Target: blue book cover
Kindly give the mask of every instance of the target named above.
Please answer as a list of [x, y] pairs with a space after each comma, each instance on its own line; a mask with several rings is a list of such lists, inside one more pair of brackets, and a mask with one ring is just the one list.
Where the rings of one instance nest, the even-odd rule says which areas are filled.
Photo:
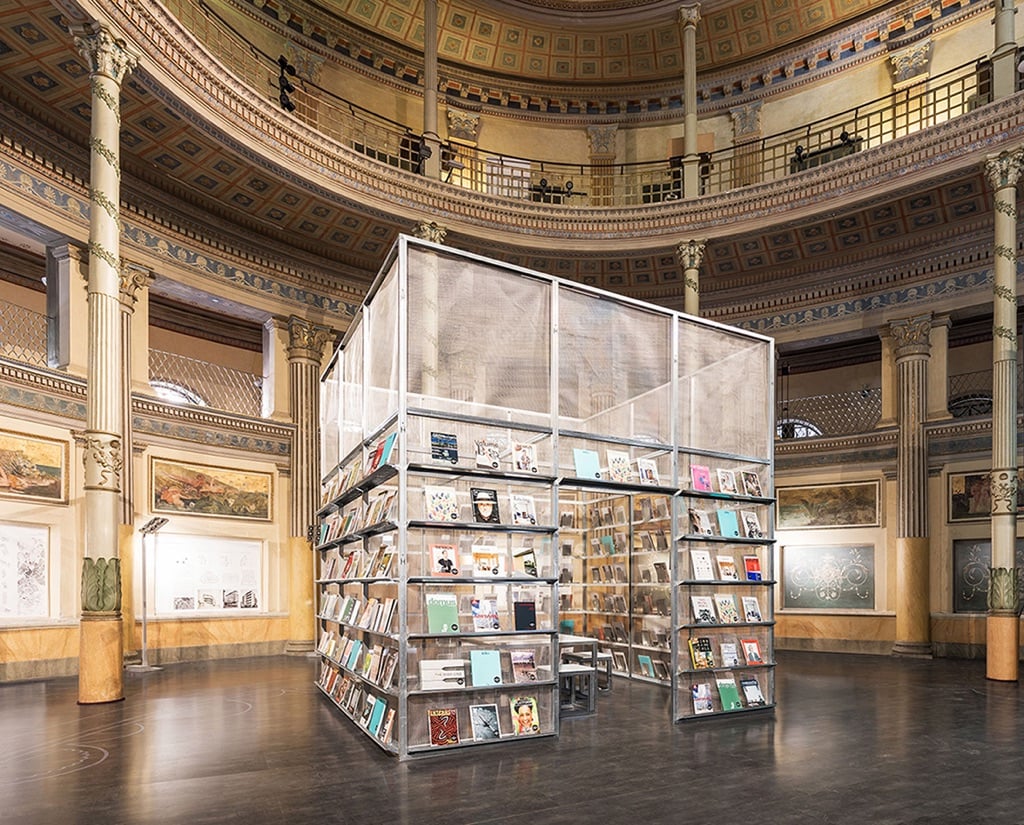
[[500, 654], [500, 650], [478, 649], [470, 650], [471, 677], [473, 686], [492, 686], [502, 683]]
[[573, 448], [575, 470], [577, 478], [596, 479], [601, 478], [599, 457], [597, 451], [581, 448]]
[[717, 510], [717, 517], [721, 535], [727, 537], [739, 537], [740, 533], [739, 524], [736, 512], [732, 510]]

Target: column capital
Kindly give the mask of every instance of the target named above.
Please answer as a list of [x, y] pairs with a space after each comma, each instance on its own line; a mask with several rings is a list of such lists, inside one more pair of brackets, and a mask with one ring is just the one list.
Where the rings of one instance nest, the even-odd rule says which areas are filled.
[[696, 27], [701, 18], [700, 13], [700, 3], [693, 3], [695, 4], [681, 6], [678, 10], [678, 21], [683, 28], [689, 26]]
[[154, 273], [147, 267], [122, 260], [122, 264], [120, 272], [120, 298], [123, 305], [130, 310], [137, 301], [141, 291], [148, 287], [155, 278]]
[[95, 23], [80, 26], [73, 26], [71, 30], [75, 44], [82, 56], [88, 61], [91, 74], [106, 76], [120, 85], [126, 75], [133, 70], [138, 62], [138, 56], [129, 50], [124, 40], [114, 37], [110, 30]]
[[311, 323], [296, 316], [291, 316], [288, 321], [289, 342], [287, 351], [289, 360], [308, 359], [317, 363], [321, 361], [324, 347], [327, 342], [330, 332], [329, 328]]
[[889, 329], [895, 345], [894, 351], [897, 358], [913, 355], [928, 355], [930, 351], [930, 334], [932, 323], [932, 316], [930, 312], [922, 315], [907, 319], [901, 319], [890, 322]]
[[996, 190], [1015, 187], [1019, 180], [1024, 167], [1024, 147], [1010, 151], [1005, 151], [996, 155], [991, 155], [986, 158], [985, 165], [985, 172], [989, 181]]
[[616, 138], [619, 127], [615, 124], [602, 124], [587, 126], [587, 133], [590, 146], [589, 148], [591, 156], [599, 155], [606, 156], [614, 156], [616, 152]]
[[736, 141], [741, 141], [748, 138], [759, 137], [761, 133], [761, 120], [762, 100], [755, 100], [742, 105], [730, 108], [729, 113], [731, 118]]
[[677, 258], [686, 270], [690, 270], [699, 269], [706, 247], [706, 241], [702, 240], [690, 240], [685, 242], [680, 242], [676, 247], [676, 254]]
[[432, 221], [421, 221], [416, 227], [413, 234], [417, 238], [439, 244], [443, 244], [448, 231], [447, 227]]

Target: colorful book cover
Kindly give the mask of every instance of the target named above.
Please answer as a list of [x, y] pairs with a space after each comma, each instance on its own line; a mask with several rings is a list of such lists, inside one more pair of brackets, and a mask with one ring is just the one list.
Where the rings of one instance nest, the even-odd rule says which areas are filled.
[[473, 573], [474, 577], [488, 578], [501, 577], [505, 575], [504, 553], [499, 551], [496, 547], [488, 545], [474, 545], [472, 549], [473, 565]]
[[692, 664], [695, 669], [704, 669], [716, 667], [712, 648], [712, 643], [710, 637], [690, 637], [688, 643]]
[[430, 746], [444, 746], [459, 744], [458, 716], [456, 708], [432, 708], [427, 711], [428, 715]]
[[696, 714], [711, 713], [714, 708], [710, 683], [696, 683], [691, 686], [691, 693], [694, 711]]
[[760, 610], [759, 602], [756, 596], [741, 596], [741, 602], [745, 622], [756, 622], [758, 623], [763, 621], [762, 614]]
[[513, 559], [515, 572], [532, 577], [538, 577], [538, 571], [536, 555], [532, 548], [528, 548], [523, 550], [515, 552]]
[[500, 651], [495, 649], [471, 649], [470, 654], [471, 677], [473, 686], [494, 686], [502, 683]]
[[455, 545], [449, 544], [434, 544], [430, 546], [431, 564], [429, 575], [437, 577], [453, 577], [459, 574], [457, 563], [457, 550]]
[[484, 596], [482, 597], [472, 597], [471, 602], [471, 611], [474, 630], [480, 632], [499, 630], [500, 626], [498, 613], [497, 598], [493, 596]]
[[743, 534], [749, 538], [763, 538], [764, 536], [757, 513], [752, 511], [741, 511], [740, 518], [743, 528]]
[[535, 657], [535, 653], [533, 649], [514, 649], [510, 651], [510, 656], [512, 668], [513, 682], [518, 683], [528, 683], [537, 681], [537, 673]]
[[737, 489], [735, 476], [732, 470], [728, 469], [718, 468], [717, 473], [719, 492], [726, 494], [733, 494], [737, 493]]
[[739, 524], [735, 510], [731, 510], [720, 509], [716, 511], [720, 534], [725, 537], [740, 537], [740, 532]]
[[429, 633], [459, 633], [458, 603], [455, 595], [450, 593], [429, 593], [426, 597], [426, 605]]
[[510, 700], [510, 708], [515, 735], [530, 735], [539, 733], [540, 727], [536, 696], [512, 696]]
[[693, 615], [695, 623], [700, 624], [716, 624], [714, 601], [711, 596], [701, 595], [692, 595], [691, 599], [693, 610]]
[[493, 470], [499, 469], [501, 462], [501, 456], [505, 449], [505, 443], [503, 438], [495, 437], [486, 437], [475, 441], [475, 461], [477, 466]]
[[743, 558], [744, 568], [746, 579], [750, 581], [762, 581], [762, 574], [759, 556], [753, 555], [745, 555]]
[[710, 468], [705, 465], [695, 464], [691, 464], [690, 469], [691, 481], [693, 490], [711, 492], [712, 488]]
[[500, 523], [500, 517], [497, 492], [495, 489], [483, 488], [471, 488], [470, 493], [474, 520], [479, 523]]
[[748, 707], [766, 706], [766, 702], [765, 698], [758, 682], [755, 678], [740, 678], [740, 688], [744, 699]]
[[573, 452], [575, 473], [577, 478], [586, 479], [600, 479], [601, 476], [598, 453], [593, 450], [582, 448], [574, 448]]
[[631, 460], [628, 452], [617, 450], [607, 449], [606, 454], [608, 466], [608, 476], [610, 480], [621, 483], [630, 483], [632, 480]]
[[470, 711], [471, 727], [474, 741], [482, 741], [500, 739], [501, 735], [498, 708], [496, 704], [470, 705]]
[[706, 581], [710, 581], [714, 579], [714, 571], [712, 565], [711, 555], [709, 551], [701, 549], [690, 549], [691, 558], [692, 576], [694, 580]]
[[740, 644], [743, 651], [745, 661], [747, 665], [751, 666], [764, 664], [764, 662], [758, 640], [754, 638], [740, 639]]
[[512, 512], [512, 521], [513, 525], [520, 525], [535, 526], [537, 523], [537, 518], [535, 504], [533, 497], [529, 495], [519, 494], [510, 494], [510, 505]]
[[731, 676], [723, 677], [716, 678], [716, 682], [723, 710], [727, 711], [741, 709], [743, 705], [735, 679]]
[[745, 494], [749, 496], [758, 497], [762, 497], [763, 494], [759, 476], [756, 472], [746, 471], [742, 471], [741, 477]]
[[741, 621], [734, 597], [731, 593], [714, 593], [714, 600], [720, 622], [723, 624], [739, 623]]
[[396, 443], [397, 436], [397, 432], [392, 432], [382, 441], [380, 455], [375, 466], [380, 467], [388, 465], [390, 462], [394, 447]]
[[689, 514], [691, 529], [695, 535], [714, 535], [714, 531], [707, 511], [700, 509], [690, 509]]
[[716, 559], [718, 570], [718, 578], [721, 580], [737, 580], [739, 579], [734, 557], [728, 555], [718, 555]]
[[437, 432], [430, 432], [431, 446], [431, 460], [454, 464], [458, 464], [458, 440], [456, 434]]
[[652, 678], [656, 678], [652, 658], [650, 655], [644, 654], [638, 654], [637, 658], [640, 670], [642, 675]]
[[526, 472], [534, 474], [538, 473], [535, 445], [529, 444], [515, 443], [513, 446], [513, 466], [517, 471]]
[[387, 702], [381, 698], [377, 698], [374, 704], [367, 729], [372, 736], [377, 736], [387, 708]]
[[660, 478], [658, 470], [657, 463], [654, 459], [638, 458], [636, 463], [640, 484], [656, 485], [660, 485]]
[[425, 519], [429, 521], [454, 522], [459, 520], [460, 509], [454, 489], [447, 487], [429, 487], [424, 487], [425, 505]]

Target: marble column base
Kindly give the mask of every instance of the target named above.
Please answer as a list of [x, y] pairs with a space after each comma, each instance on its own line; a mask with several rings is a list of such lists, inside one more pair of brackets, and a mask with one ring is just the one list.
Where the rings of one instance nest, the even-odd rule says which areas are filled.
[[112, 613], [83, 614], [80, 623], [79, 683], [79, 704], [105, 703], [123, 700], [123, 663], [122, 624], [120, 615]]
[[930, 642], [912, 642], [898, 641], [894, 643], [891, 654], [897, 657], [920, 658], [925, 658], [929, 659], [933, 658], [933, 650]]
[[1004, 681], [1018, 681], [1019, 665], [1019, 617], [1014, 613], [1006, 614], [990, 614], [986, 621], [986, 677], [991, 680]]
[[315, 648], [312, 640], [290, 640], [285, 643], [285, 654], [296, 656], [312, 656], [315, 652]]

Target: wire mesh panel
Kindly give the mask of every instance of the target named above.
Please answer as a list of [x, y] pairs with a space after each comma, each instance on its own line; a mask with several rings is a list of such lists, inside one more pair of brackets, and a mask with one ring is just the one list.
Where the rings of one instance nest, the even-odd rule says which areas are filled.
[[41, 366], [47, 366], [47, 316], [10, 303], [0, 302], [0, 356], [25, 363]]
[[262, 376], [174, 353], [150, 349], [149, 358], [150, 383], [162, 398], [173, 402], [194, 404], [254, 417], [261, 416], [262, 392]]
[[384, 279], [367, 307], [364, 322], [367, 326], [366, 340], [368, 348], [365, 381], [366, 425], [371, 429], [380, 426], [393, 414], [397, 412], [398, 396], [398, 320], [399, 294], [398, 263], [394, 262], [389, 275]]
[[345, 457], [358, 446], [364, 437], [362, 422], [364, 394], [363, 390], [364, 362], [363, 322], [361, 314], [353, 323], [348, 340], [341, 355], [343, 363], [340, 391], [340, 456]]
[[341, 353], [337, 352], [321, 378], [320, 393], [321, 436], [320, 441], [320, 466], [324, 472], [328, 472], [337, 465], [340, 459], [340, 393], [341, 375], [343, 367]]
[[539, 425], [550, 425], [550, 368], [551, 286], [548, 281], [493, 267], [482, 267], [475, 261], [410, 246], [408, 287], [409, 293], [408, 363], [410, 406], [506, 420], [514, 410], [514, 421]]

